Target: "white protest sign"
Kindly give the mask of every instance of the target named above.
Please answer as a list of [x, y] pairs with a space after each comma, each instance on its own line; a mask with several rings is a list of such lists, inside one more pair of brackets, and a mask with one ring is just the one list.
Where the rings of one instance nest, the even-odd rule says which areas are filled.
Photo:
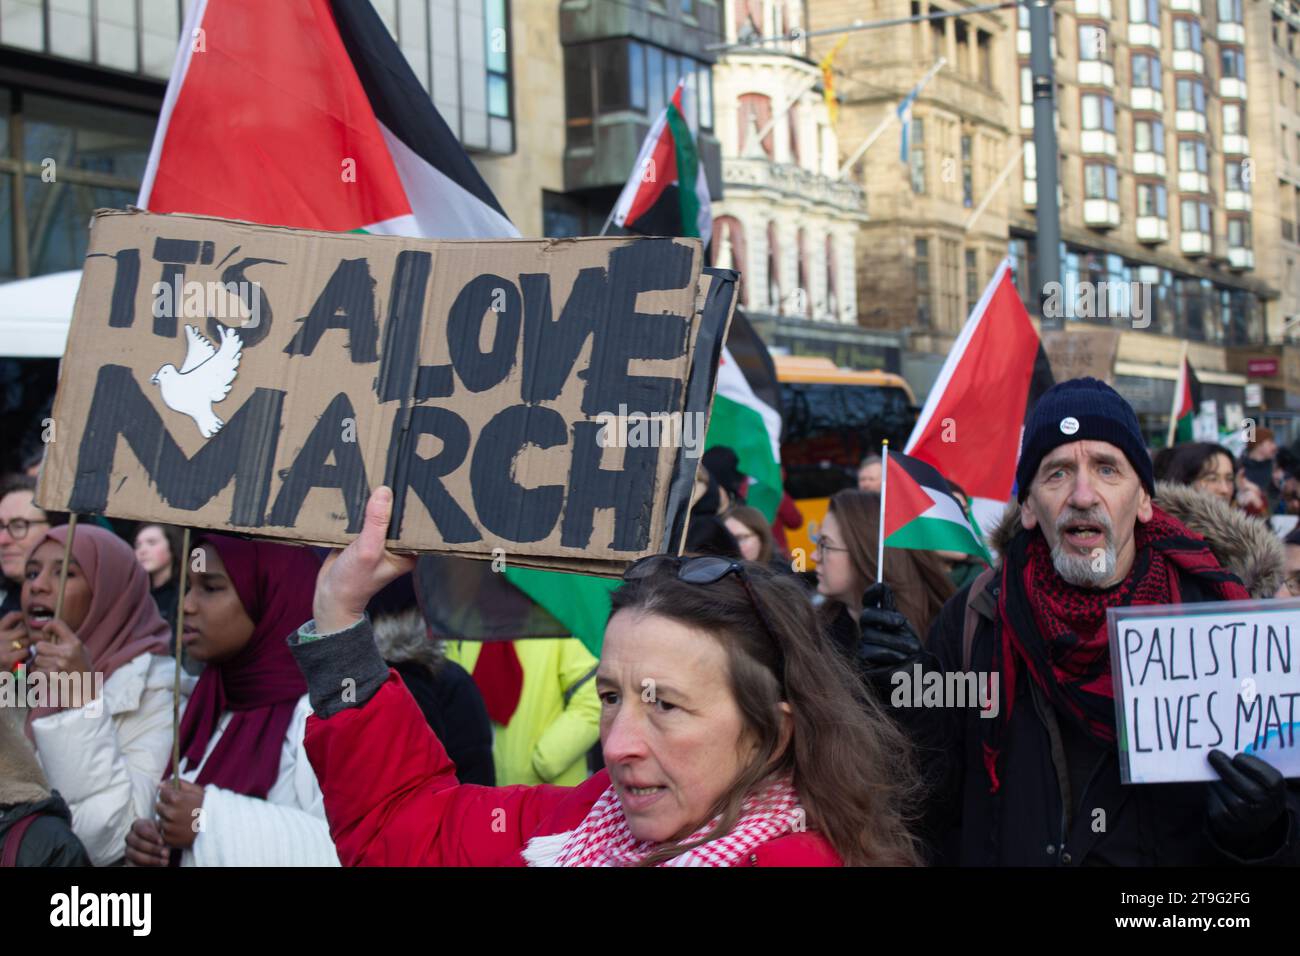
[[1275, 767], [1287, 777], [1300, 776], [1300, 599], [1235, 601], [1199, 604], [1112, 608], [1107, 611], [1122, 783], [1198, 782], [1219, 779], [1206, 758], [1210, 750], [1217, 749], [1229, 754], [1251, 753]]

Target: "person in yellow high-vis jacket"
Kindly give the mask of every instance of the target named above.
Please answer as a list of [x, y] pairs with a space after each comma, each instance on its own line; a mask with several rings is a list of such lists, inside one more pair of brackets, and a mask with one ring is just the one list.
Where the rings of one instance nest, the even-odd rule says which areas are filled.
[[[493, 714], [493, 751], [497, 786], [548, 783], [564, 786], [577, 786], [589, 776], [586, 754], [599, 738], [600, 702], [596, 692], [594, 677], [598, 661], [577, 638], [569, 637], [524, 639], [509, 641], [522, 672], [522, 686], [517, 688], [517, 700], [504, 727]], [[485, 645], [480, 641], [446, 641], [446, 656], [473, 674], [486, 699], [490, 699], [489, 690], [484, 689], [485, 668], [476, 668]]]

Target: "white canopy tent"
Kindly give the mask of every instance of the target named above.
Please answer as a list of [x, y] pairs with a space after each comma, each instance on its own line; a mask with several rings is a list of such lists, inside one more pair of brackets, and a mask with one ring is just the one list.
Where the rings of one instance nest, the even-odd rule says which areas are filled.
[[81, 276], [81, 270], [71, 270], [0, 284], [0, 357], [35, 358], [61, 358], [64, 352], [70, 323]]

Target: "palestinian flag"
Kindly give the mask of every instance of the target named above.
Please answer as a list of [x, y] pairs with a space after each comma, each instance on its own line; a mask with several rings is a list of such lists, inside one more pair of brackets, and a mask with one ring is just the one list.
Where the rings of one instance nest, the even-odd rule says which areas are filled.
[[885, 480], [882, 484], [882, 505], [884, 512], [884, 539], [886, 547], [953, 551], [974, 555], [991, 564], [991, 557], [946, 480], [931, 465], [902, 453], [888, 453]]
[[1194, 420], [1200, 410], [1201, 396], [1201, 385], [1185, 353], [1184, 353], [1175, 386], [1171, 416], [1169, 445], [1194, 441]]
[[904, 449], [907, 454], [929, 464], [961, 486], [970, 499], [971, 510], [982, 526], [993, 527], [1012, 496], [1024, 422], [1038, 397], [1054, 384], [1048, 360], [1015, 286], [1009, 260], [1004, 260], [993, 276], [948, 355]]
[[517, 237], [518, 233], [408, 65], [406, 59], [370, 3], [359, 0], [196, 0], [191, 7], [167, 90], [137, 205], [152, 211], [209, 215], [288, 227], [459, 239]]
[[702, 238], [707, 245], [712, 233], [711, 201], [706, 177], [700, 165], [695, 143], [683, 110], [684, 79], [678, 85], [669, 104], [650, 129], [634, 165], [632, 174], [621, 193], [612, 213], [613, 222], [620, 227], [648, 235]]
[[765, 346], [741, 310], [736, 309], [719, 365], [717, 384], [704, 450], [717, 446], [727, 446], [737, 453], [739, 471], [753, 479], [748, 491], [746, 503], [757, 508], [771, 521], [780, 505], [782, 494], [780, 467], [781, 402], [774, 364]]

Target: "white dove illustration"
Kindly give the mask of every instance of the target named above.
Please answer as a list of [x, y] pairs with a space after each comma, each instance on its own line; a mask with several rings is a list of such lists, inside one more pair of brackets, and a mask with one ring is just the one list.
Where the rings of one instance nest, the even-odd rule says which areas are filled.
[[212, 404], [222, 401], [230, 391], [242, 354], [242, 342], [236, 330], [221, 326], [220, 331], [220, 347], [216, 348], [196, 327], [186, 325], [187, 352], [182, 367], [178, 370], [171, 364], [164, 364], [151, 379], [151, 383], [159, 386], [163, 402], [171, 409], [192, 417], [204, 438], [210, 438], [222, 428], [225, 422], [212, 411]]

